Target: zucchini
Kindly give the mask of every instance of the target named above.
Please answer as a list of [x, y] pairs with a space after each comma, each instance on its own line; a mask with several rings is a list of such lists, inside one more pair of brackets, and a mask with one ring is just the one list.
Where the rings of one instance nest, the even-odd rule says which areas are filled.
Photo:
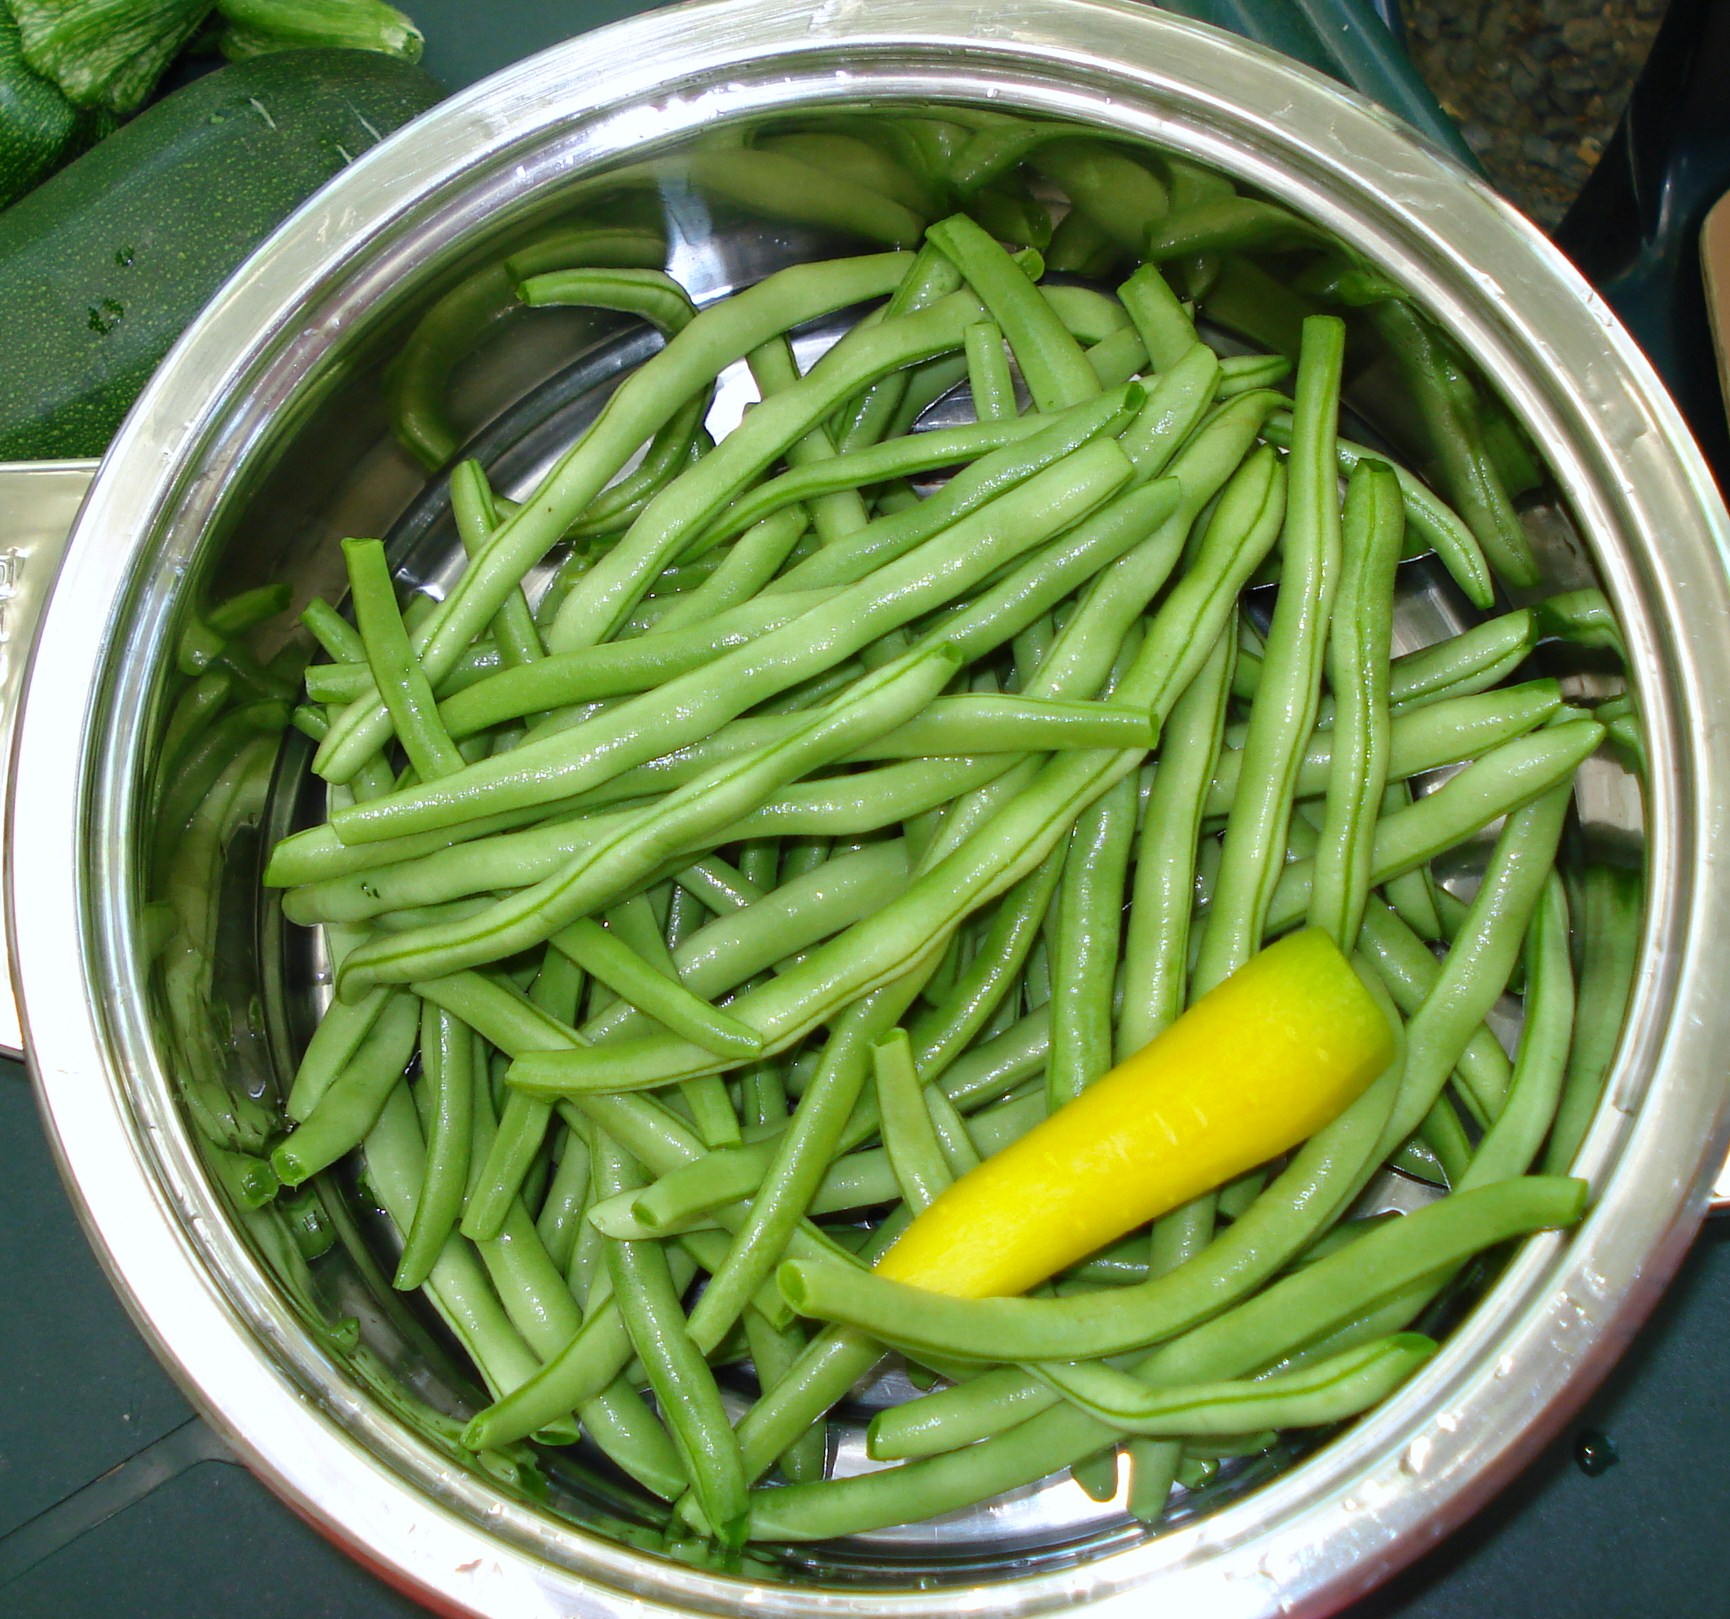
[[141, 107], [174, 58], [198, 31], [211, 9], [212, 0], [5, 0], [19, 25], [26, 61], [81, 107], [100, 107], [123, 117]]
[[113, 117], [105, 113], [87, 113], [73, 105], [58, 87], [34, 71], [24, 59], [18, 24], [0, 5], [0, 208], [14, 201], [113, 127]]
[[163, 99], [0, 215], [0, 433], [0, 459], [98, 456], [172, 342], [254, 247], [301, 202], [367, 147], [438, 100], [441, 88], [418, 68], [375, 52], [287, 51], [224, 67]]
[[241, 60], [272, 51], [319, 46], [379, 51], [417, 63], [421, 58], [425, 40], [410, 18], [382, 0], [218, 0], [218, 12], [227, 25], [220, 37], [222, 52], [232, 60]]

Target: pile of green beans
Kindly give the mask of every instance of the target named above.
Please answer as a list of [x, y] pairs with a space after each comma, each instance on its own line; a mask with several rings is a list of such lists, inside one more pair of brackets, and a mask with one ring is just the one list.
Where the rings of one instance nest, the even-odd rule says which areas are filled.
[[[1108, 1495], [1127, 1457], [1128, 1510], [1150, 1522], [1218, 1460], [1353, 1418], [1402, 1383], [1435, 1348], [1418, 1328], [1489, 1248], [1579, 1218], [1586, 1189], [1565, 1176], [1615, 1047], [1638, 895], [1608, 867], [1557, 875], [1573, 780], [1606, 728], [1524, 664], [1542, 635], [1604, 648], [1615, 625], [1595, 592], [1509, 609], [1496, 594], [1535, 583], [1530, 549], [1481, 430], [1458, 431], [1470, 389], [1419, 314], [1322, 252], [1301, 222], [1174, 161], [1162, 169], [1054, 126], [909, 118], [890, 144], [814, 128], [680, 160], [710, 194], [861, 235], [887, 250], [792, 267], [700, 310], [661, 269], [660, 238], [638, 228], [550, 231], [440, 304], [392, 374], [399, 436], [435, 467], [454, 454], [446, 353], [516, 298], [630, 313], [665, 337], [533, 490], [506, 501], [472, 460], [449, 475], [467, 567], [442, 599], [401, 605], [380, 543], [348, 541], [349, 615], [315, 602], [303, 619], [321, 649], [292, 722], [315, 742], [329, 813], [279, 842], [265, 872], [291, 922], [322, 930], [336, 994], [304, 1050], [268, 1166], [291, 1189], [359, 1150], [369, 1187], [403, 1240], [394, 1285], [421, 1292], [471, 1359], [488, 1398], [462, 1434], [475, 1453], [581, 1436], [683, 1522], [727, 1545], [835, 1537], [957, 1509], [1065, 1468]], [[944, 1187], [1131, 1055], [1276, 935], [1319, 926], [1357, 963], [1401, 1033], [1393, 1067], [1296, 1152], [1138, 1230], [1022, 1299], [952, 1300], [872, 1276], [870, 1264]], [[1341, 437], [1341, 390], [1359, 330], [1390, 346], [1430, 440], [1418, 471]], [[893, 1350], [929, 1390], [870, 1422], [875, 1472], [827, 1478], [832, 1409]], [[1431, 552], [1482, 619], [1463, 633], [1393, 656], [1402, 559]], [[1434, 1182], [1437, 1199], [1402, 1219], [1365, 1218], [1365, 1191], [1394, 1164]], [[1068, 192], [1070, 210], [1035, 243], [1006, 176], [1028, 168]], [[722, 372], [743, 363], [760, 399], [717, 444], [702, 424]], [[868, 313], [806, 370], [789, 342], [799, 325], [862, 305]], [[1261, 340], [1265, 353], [1221, 355], [1197, 332], [1198, 311]], [[1510, 1056], [1486, 1020], [1522, 984], [1525, 1028]], [[943, 392], [967, 400], [977, 421], [922, 431], [919, 411]], [[1491, 847], [1467, 901], [1443, 883], [1458, 851]], [[1321, 256], [1280, 283], [1259, 266], [1262, 251]], [[166, 787], [183, 827], [211, 782]], [[655, 163], [611, 180], [623, 190], [666, 180]], [[1046, 282], [1046, 264], [1093, 277], [1094, 287]]]

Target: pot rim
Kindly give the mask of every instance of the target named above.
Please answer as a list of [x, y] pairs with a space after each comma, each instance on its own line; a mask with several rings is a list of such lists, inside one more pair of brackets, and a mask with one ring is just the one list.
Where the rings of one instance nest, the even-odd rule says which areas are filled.
[[[1730, 793], [1730, 522], [1681, 418], [1627, 335], [1553, 247], [1481, 184], [1369, 103], [1268, 51], [1124, 0], [704, 0], [612, 25], [503, 70], [374, 149], [298, 212], [221, 291], [165, 361], [109, 451], [81, 515], [36, 649], [19, 732], [7, 838], [8, 924], [32, 1067], [50, 1136], [82, 1222], [136, 1322], [193, 1401], [288, 1503], [390, 1581], [442, 1611], [490, 1615], [724, 1613], [935, 1616], [961, 1605], [1028, 1614], [1084, 1603], [1128, 1619], [1157, 1577], [1162, 1596], [1222, 1615], [1321, 1614], [1369, 1588], [1479, 1507], [1585, 1397], [1641, 1321], [1691, 1239], [1730, 1124], [1719, 1063], [1730, 1041], [1730, 1007], [1711, 977], [1728, 944], [1713, 890]], [[162, 581], [193, 559], [214, 476], [247, 454], [248, 409], [277, 406], [339, 338], [332, 311], [385, 276], [404, 246], [533, 152], [543, 185], [615, 157], [636, 140], [775, 105], [791, 86], [825, 100], [991, 98], [1002, 108], [1079, 118], [1182, 150], [1291, 205], [1368, 251], [1495, 376], [1559, 479], [1624, 623], [1648, 736], [1648, 910], [1641, 968], [1617, 1065], [1579, 1160], [1599, 1198], [1577, 1233], [1532, 1239], [1416, 1381], [1289, 1474], [1205, 1518], [1086, 1564], [979, 1586], [900, 1594], [749, 1582], [641, 1554], [501, 1498], [393, 1422], [304, 1328], [227, 1221], [196, 1159], [145, 1021], [135, 942], [133, 839], [149, 682], [175, 603]]]

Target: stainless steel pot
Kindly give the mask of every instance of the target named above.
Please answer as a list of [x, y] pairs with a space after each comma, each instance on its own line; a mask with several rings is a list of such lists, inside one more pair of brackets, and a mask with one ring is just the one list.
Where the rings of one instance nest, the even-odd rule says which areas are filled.
[[[1544, 239], [1462, 171], [1329, 82], [1219, 34], [1114, 0], [717, 1], [649, 14], [542, 54], [442, 106], [321, 192], [218, 296], [159, 372], [106, 458], [81, 512], [39, 639], [18, 734], [8, 849], [9, 926], [25, 1042], [66, 1178], [93, 1240], [144, 1332], [199, 1406], [285, 1500], [383, 1574], [444, 1611], [490, 1615], [759, 1612], [766, 1615], [1098, 1612], [1321, 1613], [1368, 1588], [1487, 1500], [1602, 1375], [1655, 1299], [1694, 1231], [1725, 1142], [1730, 1006], [1717, 983], [1728, 946], [1718, 871], [1730, 797], [1730, 523], [1673, 407], [1625, 334]], [[938, 101], [1072, 120], [1192, 157], [1333, 231], [1415, 296], [1501, 393], [1546, 460], [1559, 498], [1531, 515], [1553, 584], [1600, 579], [1622, 619], [1650, 763], [1643, 796], [1608, 766], [1581, 787], [1583, 833], [1641, 854], [1649, 888], [1641, 971], [1605, 1102], [1577, 1161], [1597, 1200], [1578, 1232], [1526, 1243], [1420, 1378], [1377, 1412], [1286, 1471], [1151, 1535], [1041, 1489], [955, 1523], [722, 1570], [658, 1540], [640, 1507], [575, 1473], [559, 1482], [553, 1510], [457, 1461], [399, 1418], [393, 1388], [460, 1407], [463, 1380], [354, 1263], [296, 1281], [213, 1183], [179, 1102], [180, 1043], [150, 973], [145, 798], [180, 626], [202, 590], [283, 575], [310, 591], [333, 583], [336, 538], [386, 529], [412, 506], [421, 480], [389, 444], [376, 402], [378, 372], [410, 321], [462, 272], [544, 221], [595, 170], [726, 121], [797, 109]], [[206, 967], [229, 1082], [265, 1088], [290, 1064], [317, 970], [256, 899], [256, 835], [224, 845], [221, 940]], [[508, 343], [464, 383], [482, 418], [606, 335], [573, 327], [562, 348]], [[266, 830], [289, 812], [299, 783], [291, 758], [257, 815]], [[711, 288], [766, 266], [722, 257], [695, 261]], [[356, 1317], [362, 1346], [351, 1354], [318, 1326], [319, 1315]], [[409, 561], [436, 585], [436, 545]]]

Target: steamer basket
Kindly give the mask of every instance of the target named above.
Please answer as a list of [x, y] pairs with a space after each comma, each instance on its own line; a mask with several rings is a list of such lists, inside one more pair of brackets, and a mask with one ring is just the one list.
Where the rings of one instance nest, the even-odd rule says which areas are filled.
[[[380, 1573], [444, 1613], [507, 1616], [695, 1613], [853, 1616], [1175, 1611], [1237, 1616], [1328, 1612], [1384, 1577], [1479, 1507], [1586, 1396], [1647, 1313], [1695, 1230], [1727, 1130], [1723, 1054], [1730, 1044], [1717, 844], [1730, 806], [1727, 518], [1697, 452], [1649, 367], [1591, 292], [1535, 231], [1462, 170], [1329, 81], [1213, 31], [1114, 0], [881, 0], [865, 5], [702, 0], [572, 40], [449, 101], [356, 164], [290, 221], [217, 297], [162, 367], [105, 460], [83, 508], [40, 637], [21, 716], [8, 837], [8, 915], [26, 1047], [65, 1174], [88, 1230], [141, 1328], [201, 1409], [283, 1499]], [[1648, 763], [1643, 785], [1607, 753], [1582, 771], [1567, 854], [1644, 868], [1647, 898], [1640, 974], [1605, 1099], [1577, 1161], [1596, 1198], [1580, 1229], [1525, 1242], [1456, 1321], [1436, 1361], [1388, 1403], [1332, 1440], [1229, 1469], [1150, 1532], [1060, 1477], [932, 1523], [726, 1562], [666, 1531], [665, 1515], [582, 1449], [544, 1451], [545, 1499], [508, 1468], [487, 1472], [437, 1436], [478, 1404], [474, 1379], [432, 1317], [388, 1290], [390, 1234], [350, 1167], [319, 1193], [341, 1241], [309, 1266], [269, 1215], [239, 1209], [221, 1188], [185, 1097], [205, 1080], [267, 1102], [283, 1090], [326, 990], [316, 943], [282, 921], [257, 884], [263, 849], [313, 804], [304, 746], [287, 741], [228, 812], [214, 859], [196, 1016], [159, 955], [169, 886], [147, 811], [165, 718], [181, 688], [176, 639], [198, 603], [271, 579], [338, 596], [344, 534], [387, 533], [400, 577], [437, 594], [458, 564], [444, 496], [392, 442], [383, 404], [386, 367], [422, 313], [475, 269], [618, 198], [617, 168], [656, 160], [651, 200], [670, 228], [670, 268], [702, 302], [800, 259], [859, 248], [805, 221], [765, 217], [693, 185], [682, 155], [734, 128], [927, 105], [1050, 119], [1185, 157], [1299, 213], [1409, 292], [1530, 435], [1551, 481], [1524, 509], [1550, 591], [1600, 582], [1619, 614]], [[495, 323], [454, 379], [454, 410], [503, 492], [519, 495], [655, 340], [625, 322], [584, 312], [523, 312]], [[1396, 651], [1459, 628], [1473, 615], [1433, 562], [1405, 571]], [[1364, 430], [1400, 439], [1362, 354], [1354, 404]], [[1558, 664], [1574, 697], [1604, 696], [1607, 665]], [[712, 420], [736, 419], [750, 391], [729, 379]], [[841, 1425], [840, 1466], [858, 1464], [858, 1421]], [[802, 358], [839, 334], [839, 320], [801, 334]]]

